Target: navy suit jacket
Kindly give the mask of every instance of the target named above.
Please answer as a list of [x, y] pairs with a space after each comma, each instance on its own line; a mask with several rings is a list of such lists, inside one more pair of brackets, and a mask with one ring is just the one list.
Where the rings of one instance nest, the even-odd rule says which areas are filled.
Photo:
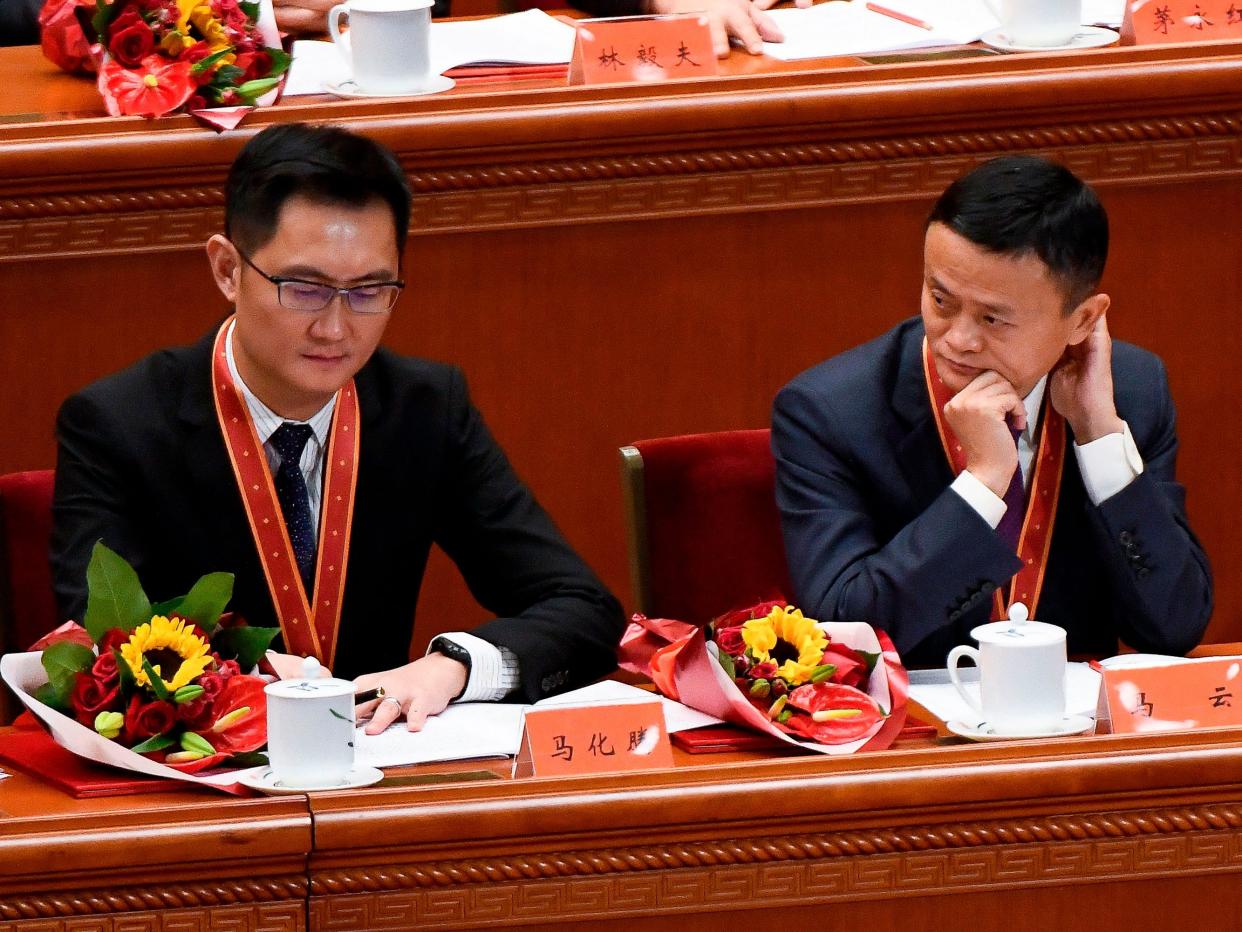
[[[591, 682], [615, 668], [615, 651], [624, 623], [619, 604], [572, 550], [517, 476], [468, 397], [464, 378], [457, 368], [379, 349], [356, 376], [361, 419], [359, 468], [348, 570], [334, 672], [345, 677], [398, 666], [407, 660], [419, 589], [431, 545], [436, 542], [454, 560], [478, 601], [497, 617], [472, 632], [518, 655], [522, 697], [528, 701]], [[209, 359], [215, 330], [193, 346], [160, 351], [68, 398], [60, 412], [57, 428], [59, 447], [54, 501], [53, 572], [62, 617], [81, 619], [86, 602], [85, 572], [92, 546], [100, 539], [131, 561], [153, 601], [183, 594], [204, 572], [229, 571], [236, 575], [232, 607], [254, 625], [276, 626], [275, 614], [213, 408]]]
[[[941, 665], [951, 646], [969, 642], [970, 629], [989, 620], [993, 592], [1019, 570], [1020, 561], [983, 519], [949, 486], [954, 478], [939, 438], [922, 371], [923, 323], [915, 317], [879, 338], [801, 373], [779, 393], [774, 405], [772, 439], [785, 547], [797, 602], [811, 617], [870, 622], [888, 631], [909, 664]], [[1212, 586], [1208, 560], [1186, 521], [1184, 488], [1175, 481], [1176, 436], [1174, 410], [1162, 362], [1148, 351], [1117, 341], [1113, 345], [1114, 390], [1119, 415], [1127, 421], [1145, 464], [1144, 472], [1120, 492], [1095, 507], [1087, 496], [1073, 451], [1068, 446], [1047, 573], [1037, 611], [1038, 619], [1067, 628], [1069, 652], [1104, 656], [1115, 653], [1119, 639], [1140, 650], [1182, 654], [1198, 643], [1211, 614]]]

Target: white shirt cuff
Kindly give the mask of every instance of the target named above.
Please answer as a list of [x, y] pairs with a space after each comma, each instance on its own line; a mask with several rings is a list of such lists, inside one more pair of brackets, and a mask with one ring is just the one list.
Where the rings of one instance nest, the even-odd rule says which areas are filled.
[[1134, 442], [1128, 423], [1124, 423], [1124, 432], [1109, 434], [1083, 445], [1074, 444], [1074, 449], [1085, 488], [1093, 504], [1097, 506], [1129, 485], [1144, 469], [1143, 461]]
[[949, 487], [954, 491], [994, 529], [998, 526], [1007, 509], [1003, 500], [968, 470], [962, 470]]
[[451, 641], [470, 653], [471, 667], [465, 691], [454, 701], [460, 702], [483, 701], [495, 701], [505, 697], [517, 687], [519, 680], [519, 664], [516, 655], [506, 648], [497, 646], [472, 634], [461, 632], [455, 632], [439, 635], [443, 639]]

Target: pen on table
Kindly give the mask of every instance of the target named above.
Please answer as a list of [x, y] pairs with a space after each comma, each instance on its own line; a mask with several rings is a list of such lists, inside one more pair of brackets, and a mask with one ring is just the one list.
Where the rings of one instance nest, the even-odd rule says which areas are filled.
[[865, 4], [867, 10], [871, 11], [928, 31], [934, 31], [934, 27], [926, 22], [913, 16], [871, 2]]
[[385, 694], [385, 689], [381, 686], [375, 688], [359, 692], [354, 694], [355, 704], [359, 704], [376, 699], [384, 698]]

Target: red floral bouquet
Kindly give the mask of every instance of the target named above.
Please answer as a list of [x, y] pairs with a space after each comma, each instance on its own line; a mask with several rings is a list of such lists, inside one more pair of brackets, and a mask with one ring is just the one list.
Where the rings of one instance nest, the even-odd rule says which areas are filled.
[[827, 753], [846, 753], [863, 748], [883, 748], [893, 741], [904, 723], [909, 680], [888, 636], [866, 624], [817, 622], [781, 599], [724, 614], [710, 623], [706, 632], [684, 622], [635, 616], [621, 643], [621, 666], [648, 675], [662, 694], [722, 719], [766, 732], [784, 740]]
[[[88, 601], [83, 627], [67, 626], [40, 654], [47, 681], [32, 691], [35, 701], [68, 717], [106, 741], [186, 774], [221, 765], [244, 766], [256, 763], [246, 757], [266, 744], [266, 705], [263, 679], [242, 673], [255, 665], [277, 630], [245, 626], [223, 612], [232, 594], [233, 575], [215, 572], [200, 579], [187, 595], [152, 606], [130, 565], [100, 542], [95, 546], [87, 573]], [[119, 763], [111, 753], [104, 762]]]
[[[214, 108], [249, 108], [272, 100], [290, 61], [290, 55], [281, 49], [269, 6], [243, 0], [99, 0], [85, 6], [78, 0], [50, 0], [44, 11], [44, 52], [66, 70], [82, 70], [89, 59], [98, 71], [98, 87], [110, 114], [155, 117], [182, 111], [201, 115]], [[85, 58], [74, 31], [78, 29], [91, 54]], [[69, 3], [77, 16], [71, 19], [58, 10]]]

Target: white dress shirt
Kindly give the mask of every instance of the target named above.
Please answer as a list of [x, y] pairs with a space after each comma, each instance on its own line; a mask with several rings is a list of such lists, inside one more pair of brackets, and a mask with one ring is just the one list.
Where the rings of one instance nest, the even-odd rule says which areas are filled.
[[[303, 449], [299, 463], [308, 491], [312, 530], [317, 538], [322, 500], [322, 478], [330, 428], [336, 401], [335, 395], [317, 412], [305, 421], [290, 420], [277, 415], [249, 389], [237, 370], [232, 346], [233, 330], [231, 325], [226, 341], [226, 358], [232, 378], [243, 396], [273, 475], [280, 466], [280, 455], [270, 443], [271, 435], [284, 423], [309, 425], [314, 432]], [[511, 651], [464, 632], [453, 632], [441, 635], [469, 652], [471, 660], [469, 678], [464, 691], [455, 701], [484, 701], [501, 699], [517, 687], [520, 675], [518, 659]]]
[[[1087, 493], [1093, 504], [1097, 505], [1124, 489], [1143, 471], [1144, 465], [1133, 440], [1128, 424], [1124, 423], [1123, 432], [1106, 435], [1083, 445], [1075, 443], [1073, 447]], [[950, 486], [959, 495], [995, 530], [1008, 509], [1003, 500], [968, 470], [963, 470]], [[1022, 401], [1028, 414], [1026, 427], [1018, 437], [1018, 457], [1024, 486], [1029, 488], [1037, 441], [1034, 432], [1047, 381], [1045, 375]]]

